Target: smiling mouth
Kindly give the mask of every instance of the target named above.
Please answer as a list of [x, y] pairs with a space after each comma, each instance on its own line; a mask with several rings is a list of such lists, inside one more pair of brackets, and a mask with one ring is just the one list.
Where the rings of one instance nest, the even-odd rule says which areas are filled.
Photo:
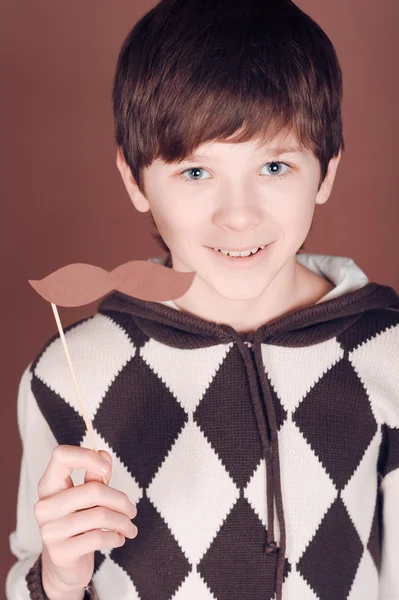
[[264, 248], [269, 243], [262, 243], [260, 244], [255, 244], [242, 248], [234, 247], [236, 248], [226, 248], [222, 246], [209, 246], [209, 248], [219, 251], [225, 254], [228, 253], [233, 256], [245, 253], [249, 253], [254, 254], [258, 251]]
[[230, 256], [232, 255], [222, 253], [219, 249], [208, 247], [212, 252], [220, 257], [220, 259], [229, 264], [238, 266], [253, 265], [259, 262], [263, 256], [267, 253], [270, 246], [274, 243], [272, 242], [261, 247], [259, 247], [257, 251], [246, 256]]
[[241, 251], [244, 252], [251, 252], [245, 256], [242, 256], [236, 251], [227, 252], [229, 251], [223, 251], [222, 249], [212, 248], [214, 250], [226, 256], [229, 256], [235, 258], [247, 258], [251, 256], [256, 254], [263, 249], [266, 245], [260, 245], [255, 252], [249, 251]]

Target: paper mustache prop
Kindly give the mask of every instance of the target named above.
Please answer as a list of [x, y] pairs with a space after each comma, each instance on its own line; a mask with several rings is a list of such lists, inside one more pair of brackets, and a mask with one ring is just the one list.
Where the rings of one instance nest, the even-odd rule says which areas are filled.
[[[91, 423], [87, 415], [70, 356], [56, 305], [67, 307], [75, 307], [88, 304], [115, 290], [143, 300], [154, 301], [160, 301], [173, 300], [185, 294], [192, 285], [196, 272], [183, 273], [175, 271], [171, 268], [148, 261], [133, 260], [119, 266], [109, 272], [99, 267], [83, 263], [72, 264], [61, 268], [40, 280], [28, 280], [33, 289], [51, 304], [58, 329], [68, 363], [78, 396], [81, 409], [88, 433], [90, 437], [93, 449], [98, 453]], [[105, 476], [102, 481], [107, 485]]]
[[113, 271], [109, 272], [99, 267], [82, 263], [72, 264], [61, 268], [41, 280], [28, 280], [32, 287], [47, 301], [65, 307], [75, 307], [91, 303], [114, 290], [118, 290], [126, 294], [143, 300], [156, 301], [173, 300], [181, 296], [189, 290], [196, 272], [183, 273], [175, 271], [170, 268], [147, 261], [133, 260], [115, 268]]

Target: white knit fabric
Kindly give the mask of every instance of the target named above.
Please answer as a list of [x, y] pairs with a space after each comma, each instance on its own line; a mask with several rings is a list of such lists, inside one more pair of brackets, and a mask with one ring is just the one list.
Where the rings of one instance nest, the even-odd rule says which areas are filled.
[[[192, 350], [189, 355], [181, 349], [167, 348], [151, 339], [140, 351], [149, 368], [165, 383], [188, 415], [188, 421], [162, 466], [147, 488], [147, 496], [163, 517], [193, 568], [178, 591], [173, 596], [173, 600], [216, 600], [196, 570], [196, 565], [239, 496], [237, 488], [217, 455], [191, 416], [230, 349], [224, 345]], [[303, 397], [328, 370], [342, 359], [342, 348], [334, 338], [316, 345], [300, 348], [289, 348], [264, 344], [261, 349], [272, 385], [288, 415], [280, 433], [281, 474], [287, 524], [287, 555], [293, 567], [282, 587], [284, 600], [315, 600], [319, 598], [297, 570], [295, 566], [327, 510], [337, 497], [337, 490], [326, 471], [302, 436], [291, 416]], [[17, 560], [9, 572], [6, 583], [6, 600], [30, 600], [25, 577], [41, 551], [41, 538], [32, 507], [38, 499], [37, 484], [44, 472], [57, 442], [38, 407], [30, 385], [32, 376], [29, 365], [22, 376], [18, 393], [17, 418], [23, 449], [18, 497], [16, 529], [10, 534], [10, 547]], [[124, 331], [103, 315], [98, 314], [67, 333], [68, 345], [90, 418], [96, 413], [110, 385], [136, 350]], [[349, 358], [370, 397], [371, 406], [377, 422], [399, 429], [399, 326], [385, 330], [352, 351]], [[356, 578], [347, 597], [333, 600], [399, 600], [399, 468], [387, 474], [382, 484], [384, 536], [382, 569], [379, 581], [375, 566], [367, 550], [363, 553]], [[365, 543], [373, 515], [377, 475], [375, 468], [382, 431], [378, 429], [353, 476], [342, 492], [342, 499], [359, 536]], [[301, 255], [297, 258], [310, 269], [324, 273], [336, 286], [327, 296], [333, 297], [361, 287], [368, 282], [367, 277], [350, 258]], [[35, 374], [80, 414], [73, 384], [66, 368], [60, 339], [56, 339], [47, 349], [36, 366]], [[93, 578], [100, 600], [137, 600], [141, 597], [128, 575], [104, 552], [105, 560]], [[96, 443], [112, 455], [114, 468], [110, 485], [127, 493], [133, 502], [139, 502], [143, 491], [99, 432], [95, 431]], [[243, 494], [263, 524], [267, 524], [265, 500], [265, 465], [261, 460]], [[75, 485], [83, 483], [83, 471], [75, 471], [72, 477]], [[197, 480], [208, 481], [209, 487], [194, 488]], [[183, 358], [187, 380], [182, 381], [181, 366]], [[81, 446], [91, 447], [87, 434]], [[276, 540], [280, 536], [277, 523]]]

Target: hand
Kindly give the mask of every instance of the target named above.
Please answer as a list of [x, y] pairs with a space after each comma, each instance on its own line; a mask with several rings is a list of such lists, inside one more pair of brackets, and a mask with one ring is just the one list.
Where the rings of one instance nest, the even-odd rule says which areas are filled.
[[[112, 457], [105, 451], [96, 451], [76, 446], [59, 445], [54, 450], [47, 468], [38, 485], [39, 500], [34, 506], [35, 517], [39, 527], [43, 543], [42, 560], [42, 580], [44, 589], [49, 598], [66, 597], [73, 592], [82, 591], [90, 581], [94, 570], [94, 554], [96, 550], [119, 547], [123, 545], [127, 538], [134, 538], [137, 534], [137, 528], [131, 521], [137, 514], [136, 507], [125, 494], [102, 483], [104, 475], [108, 484], [112, 473]], [[74, 469], [86, 469], [83, 485], [74, 486], [70, 476]], [[105, 465], [106, 471], [102, 470]]]

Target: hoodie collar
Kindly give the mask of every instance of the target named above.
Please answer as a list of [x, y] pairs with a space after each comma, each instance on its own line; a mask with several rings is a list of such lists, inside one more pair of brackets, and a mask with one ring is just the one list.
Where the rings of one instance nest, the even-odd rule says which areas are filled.
[[[389, 287], [370, 282], [365, 274], [351, 258], [316, 254], [301, 254], [296, 257], [304, 266], [333, 283], [334, 288], [316, 304], [292, 311], [262, 325], [254, 332], [236, 333], [244, 343], [252, 344], [256, 341], [291, 346], [306, 346], [329, 339], [339, 334], [359, 318], [365, 310], [394, 306], [398, 299], [396, 291]], [[157, 302], [146, 301], [118, 292], [114, 292], [103, 299], [99, 306], [100, 311], [113, 310], [131, 315], [145, 334], [167, 345], [182, 348], [198, 348], [231, 341], [231, 327], [203, 319], [193, 314], [179, 310], [173, 301]], [[148, 259], [161, 265], [166, 263], [166, 257]]]

